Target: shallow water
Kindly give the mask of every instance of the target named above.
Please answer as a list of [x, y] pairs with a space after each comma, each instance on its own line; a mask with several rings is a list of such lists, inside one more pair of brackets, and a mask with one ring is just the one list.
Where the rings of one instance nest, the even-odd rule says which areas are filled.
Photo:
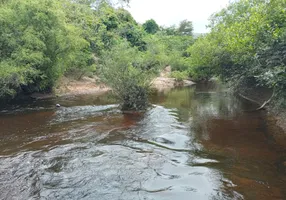
[[[219, 199], [286, 199], [286, 180], [285, 167], [283, 163], [286, 159], [286, 147], [278, 144], [273, 137], [264, 112], [251, 112], [256, 106], [228, 94], [218, 87], [207, 85], [198, 85], [190, 88], [185, 88], [154, 94], [151, 99], [153, 105], [146, 113], [122, 114], [118, 108], [116, 101], [108, 96], [85, 96], [36, 101], [29, 101], [7, 105], [0, 110], [0, 199], [88, 199], [156, 200]], [[58, 109], [53, 105], [59, 103], [63, 106]]]

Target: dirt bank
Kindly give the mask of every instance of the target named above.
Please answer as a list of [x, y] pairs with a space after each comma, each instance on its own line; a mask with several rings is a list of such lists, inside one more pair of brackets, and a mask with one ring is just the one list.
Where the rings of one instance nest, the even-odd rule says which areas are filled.
[[[94, 78], [83, 77], [81, 80], [75, 80], [64, 77], [59, 81], [58, 86], [55, 90], [55, 94], [58, 96], [82, 95], [85, 94], [103, 94], [111, 90], [112, 89], [105, 85], [100, 83], [98, 79]], [[159, 90], [159, 91], [172, 89], [173, 88], [177, 86], [189, 86], [194, 84], [192, 81], [186, 80], [178, 82], [174, 78], [162, 77], [156, 77], [152, 82], [152, 88]], [[40, 95], [35, 95], [38, 96]]]
[[171, 66], [167, 66], [160, 72], [160, 76], [154, 79], [151, 84], [153, 85], [151, 86], [159, 91], [162, 91], [171, 89], [178, 86], [190, 86], [196, 84], [193, 82], [188, 80], [178, 81], [177, 82], [175, 78], [170, 78], [171, 76]]
[[[99, 82], [101, 81], [96, 77], [91, 78], [87, 77], [84, 77], [80, 80], [75, 80], [71, 78], [64, 77], [59, 81], [58, 86], [55, 90], [56, 95], [61, 96], [77, 95], [88, 94], [102, 94], [111, 90], [109, 87]], [[159, 91], [168, 90], [169, 90], [177, 86], [189, 86], [195, 84], [194, 82], [187, 80], [180, 81], [176, 81], [175, 78], [170, 78], [171, 72], [171, 67], [167, 65], [160, 73], [159, 77], [155, 78], [151, 83], [151, 87]]]
[[176, 81], [175, 78], [161, 77], [156, 77], [152, 82], [152, 87], [158, 90], [159, 91], [171, 89], [178, 86], [190, 86], [195, 84], [194, 82], [187, 80], [180, 81]]
[[75, 80], [70, 78], [64, 77], [59, 81], [57, 88], [56, 86], [55, 90], [55, 94], [58, 96], [82, 95], [87, 94], [99, 94], [97, 95], [103, 94], [111, 90], [110, 88], [105, 85], [100, 83], [98, 79], [99, 78], [93, 77], [95, 78], [84, 77], [80, 80]]

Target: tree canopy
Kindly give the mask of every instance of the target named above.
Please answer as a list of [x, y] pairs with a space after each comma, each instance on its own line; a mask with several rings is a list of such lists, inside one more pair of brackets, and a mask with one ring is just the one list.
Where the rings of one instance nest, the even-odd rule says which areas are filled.
[[[129, 12], [121, 7], [114, 8], [111, 1], [103, 0], [99, 1], [91, 0], [44, 0], [40, 2], [36, 0], [23, 1], [19, 0], [1, 1], [0, 16], [0, 98], [7, 97], [12, 97], [18, 93], [50, 92], [57, 83], [60, 77], [71, 75], [78, 79], [87, 74], [95, 74], [101, 77], [102, 81], [107, 80], [106, 84], [113, 88], [118, 97], [122, 100], [125, 109], [143, 109], [148, 105], [147, 101], [148, 85], [151, 77], [158, 72], [161, 67], [171, 64], [179, 68], [184, 64], [184, 54], [188, 45], [193, 42], [192, 37], [180, 38], [176, 31], [176, 35], [166, 35], [154, 20], [148, 20], [143, 26], [137, 23]], [[141, 98], [145, 99], [143, 104], [137, 100]], [[130, 1], [120, 1], [126, 3]]]
[[77, 27], [70, 24], [66, 23], [67, 19], [65, 12], [58, 9], [64, 2], [44, 0], [40, 2], [35, 0], [27, 2], [14, 0], [3, 4], [0, 9], [0, 22], [1, 26], [0, 35], [0, 53], [1, 81], [0, 85], [1, 91], [1, 95], [9, 94], [13, 94], [20, 86], [38, 84], [38, 89], [43, 90], [51, 88], [60, 75], [64, 73], [68, 67], [76, 63], [79, 56], [86, 62], [89, 58], [86, 52], [89, 48], [89, 44], [82, 36], [82, 31]]
[[263, 0], [240, 0], [232, 3], [226, 8], [215, 14], [211, 17], [210, 24], [211, 32], [206, 36], [199, 39], [194, 45], [189, 48], [190, 58], [191, 62], [197, 73], [208, 77], [210, 73], [219, 75], [226, 81], [232, 84], [235, 89], [241, 89], [255, 85], [259, 85], [274, 90], [275, 102], [277, 106], [285, 104], [286, 90], [286, 66], [285, 53], [286, 19], [286, 13], [285, 9], [286, 5], [286, 0], [273, 1]]
[[14, 1], [2, 1], [0, 11], [0, 22], [1, 26], [0, 35], [0, 87], [1, 89], [0, 96], [14, 95], [20, 91], [28, 92], [43, 91], [50, 91], [60, 76], [73, 71], [80, 74], [95, 70], [95, 62], [94, 57], [101, 54], [105, 49], [109, 49], [120, 40], [127, 39], [131, 45], [144, 49], [143, 32], [129, 13], [123, 9], [115, 9], [103, 0], [94, 10], [90, 5], [96, 2], [92, 0], [80, 0], [76, 1], [62, 0], [44, 0], [40, 2], [36, 0], [31, 0], [27, 2], [19, 0]]
[[187, 20], [184, 20], [180, 22], [178, 29], [178, 33], [181, 35], [187, 35], [192, 36], [193, 34], [193, 26], [192, 22]]
[[148, 33], [151, 34], [155, 34], [158, 30], [159, 32], [159, 25], [154, 21], [156, 20], [151, 19], [149, 20], [147, 20], [143, 25], [144, 30]]

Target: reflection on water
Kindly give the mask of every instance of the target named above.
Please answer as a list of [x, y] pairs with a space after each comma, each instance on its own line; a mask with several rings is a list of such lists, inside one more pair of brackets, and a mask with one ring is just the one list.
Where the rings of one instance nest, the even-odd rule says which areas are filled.
[[[254, 199], [286, 199], [285, 189], [286, 177], [284, 162], [286, 158], [285, 146], [278, 145], [271, 136], [264, 112], [251, 112], [253, 105], [236, 98], [217, 87], [210, 85], [199, 85], [195, 87], [178, 89], [154, 94], [151, 99], [153, 106], [145, 113], [134, 113], [122, 114], [114, 100], [107, 96], [98, 97], [94, 96], [84, 96], [15, 104], [3, 108], [0, 115], [0, 199], [122, 199], [126, 200], [143, 199], [149, 200], [154, 199]], [[54, 107], [55, 103], [59, 103], [64, 106], [58, 109]]]

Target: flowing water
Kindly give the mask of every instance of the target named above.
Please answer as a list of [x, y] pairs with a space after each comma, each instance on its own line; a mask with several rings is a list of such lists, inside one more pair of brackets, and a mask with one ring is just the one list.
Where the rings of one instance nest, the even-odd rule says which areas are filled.
[[[107, 95], [103, 96], [84, 96], [35, 101], [25, 101], [4, 106], [0, 112], [0, 199], [50, 199], [141, 200], [239, 199], [286, 199], [286, 175], [285, 171], [286, 149], [284, 145], [279, 144], [272, 136], [265, 112], [261, 111], [252, 112], [256, 106], [223, 92], [220, 88], [201, 85], [195, 87], [178, 89], [154, 94], [151, 99], [153, 106], [145, 113], [131, 113], [123, 114], [118, 108], [117, 102]], [[62, 107], [56, 108], [55, 103], [60, 103]]]

